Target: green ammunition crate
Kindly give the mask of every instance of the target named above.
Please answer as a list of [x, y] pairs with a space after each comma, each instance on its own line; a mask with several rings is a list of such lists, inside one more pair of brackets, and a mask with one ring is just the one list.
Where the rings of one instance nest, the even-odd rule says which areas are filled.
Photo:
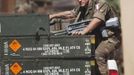
[[44, 36], [40, 36], [40, 40], [35, 40], [35, 37], [4, 37], [0, 38], [2, 39], [0, 46], [0, 50], [2, 58], [2, 59], [19, 58], [89, 58], [93, 56], [94, 56], [94, 52], [95, 42], [93, 34], [92, 36], [61, 36], [56, 36], [50, 37]]
[[93, 60], [76, 60], [72, 59], [74, 60], [69, 59], [71, 60], [59, 59], [54, 59], [38, 60], [29, 60], [23, 59], [25, 60], [8, 60], [2, 61], [0, 68], [0, 70], [1, 74], [0, 75], [97, 75], [95, 73], [96, 69], [95, 68], [96, 64], [95, 66], [95, 61]]

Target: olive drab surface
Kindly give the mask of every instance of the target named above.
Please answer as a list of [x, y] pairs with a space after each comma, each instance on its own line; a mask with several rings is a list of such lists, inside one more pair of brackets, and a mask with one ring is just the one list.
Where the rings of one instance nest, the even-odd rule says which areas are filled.
[[92, 72], [91, 72], [93, 69], [94, 64], [91, 63], [95, 61], [83, 60], [62, 60], [58, 59], [60, 60], [50, 59], [52, 60], [47, 59], [45, 60], [25, 60], [9, 61], [3, 61], [2, 66], [2, 75], [25, 75], [23, 74], [28, 75], [45, 75], [43, 74], [48, 75], [91, 75]]
[[38, 30], [40, 30], [40, 28], [44, 28], [46, 30], [44, 31], [40, 31], [40, 36], [41, 34], [45, 34], [49, 33], [50, 29], [49, 31], [49, 27], [48, 24], [49, 26], [49, 21], [47, 16], [49, 15], [41, 15], [43, 16], [37, 15], [39, 16], [30, 15], [24, 16], [26, 15], [17, 15], [7, 16], [1, 15], [0, 17], [0, 21], [1, 29], [0, 36], [22, 36], [35, 35]]
[[95, 36], [93, 35], [88, 35], [77, 37], [79, 36], [70, 36], [66, 35], [58, 36], [53, 35], [53, 33], [50, 33], [49, 24], [49, 20], [48, 15], [10, 15], [12, 16], [1, 15], [0, 18], [0, 75], [45, 75], [93, 75], [97, 75], [97, 70], [94, 57], [95, 43]]

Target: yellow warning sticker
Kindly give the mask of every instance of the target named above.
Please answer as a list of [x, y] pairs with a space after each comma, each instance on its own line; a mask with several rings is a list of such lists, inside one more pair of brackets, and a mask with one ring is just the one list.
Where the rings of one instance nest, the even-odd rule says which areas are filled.
[[95, 44], [95, 37], [91, 38], [91, 43], [94, 44]]
[[93, 60], [89, 62], [92, 64], [90, 65], [95, 66], [95, 60]]
[[20, 41], [14, 40], [9, 44], [9, 48], [10, 47], [12, 51], [16, 53], [21, 46], [22, 45], [18, 42]]
[[14, 75], [18, 75], [22, 70], [22, 68], [18, 63], [14, 63], [10, 68], [10, 69]]

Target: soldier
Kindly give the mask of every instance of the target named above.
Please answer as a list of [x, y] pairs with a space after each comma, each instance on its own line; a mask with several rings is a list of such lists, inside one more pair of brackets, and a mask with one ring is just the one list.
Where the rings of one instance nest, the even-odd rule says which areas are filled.
[[77, 31], [72, 33], [72, 35], [83, 35], [91, 33], [95, 34], [97, 42], [98, 42], [98, 44], [95, 51], [95, 56], [99, 69], [101, 73], [101, 75], [107, 75], [107, 65], [106, 63], [108, 58], [110, 54], [111, 53], [116, 50], [119, 46], [120, 45], [119, 32], [115, 29], [117, 28], [110, 28], [106, 30], [108, 35], [108, 37], [103, 38], [100, 29], [101, 31], [101, 28], [105, 27], [105, 22], [109, 19], [117, 15], [115, 14], [114, 10], [111, 7], [107, 2], [103, 0], [103, 1], [97, 0], [99, 1], [93, 0], [77, 0], [79, 4], [80, 5], [76, 8], [72, 10], [68, 11], [61, 12], [56, 14], [52, 14], [51, 13], [50, 18], [61, 17], [67, 18], [71, 18], [75, 17], [76, 18], [75, 22], [87, 19], [92, 19], [90, 23], [85, 27], [83, 31]]

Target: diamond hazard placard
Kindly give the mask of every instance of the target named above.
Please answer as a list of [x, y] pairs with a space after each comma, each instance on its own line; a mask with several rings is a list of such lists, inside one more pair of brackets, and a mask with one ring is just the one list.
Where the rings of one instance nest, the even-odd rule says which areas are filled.
[[9, 46], [13, 52], [17, 52], [18, 50], [21, 46], [22, 45], [18, 42], [20, 41], [14, 40], [9, 44]]
[[16, 75], [20, 73], [22, 69], [22, 68], [18, 63], [14, 63], [10, 68], [10, 69], [12, 72], [12, 73]]

